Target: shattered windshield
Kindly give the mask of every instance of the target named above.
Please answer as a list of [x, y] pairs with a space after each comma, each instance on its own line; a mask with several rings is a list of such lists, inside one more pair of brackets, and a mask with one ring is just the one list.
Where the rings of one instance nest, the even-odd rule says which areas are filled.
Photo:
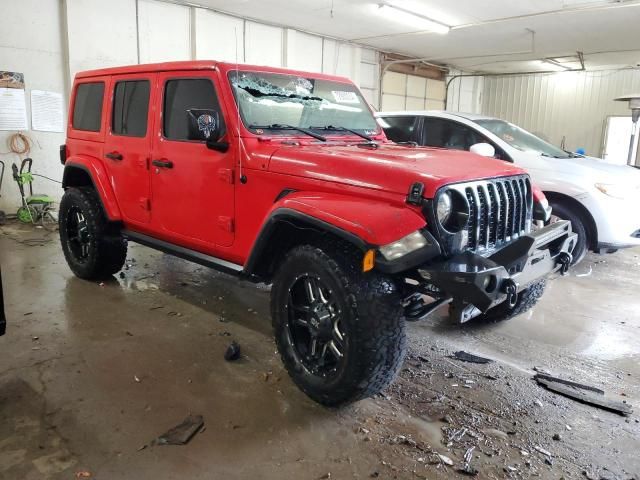
[[366, 102], [354, 85], [314, 78], [301, 77], [296, 75], [241, 71], [231, 71], [229, 77], [242, 119], [246, 127], [255, 131], [269, 129], [269, 133], [300, 128], [311, 130], [322, 130], [322, 135], [333, 134], [344, 134], [349, 129], [368, 135], [378, 134], [378, 126]]
[[556, 158], [566, 158], [571, 157], [565, 151], [547, 142], [527, 131], [515, 125], [505, 121], [496, 119], [479, 119], [474, 122], [490, 131], [513, 147], [522, 151], [536, 153], [544, 156]]

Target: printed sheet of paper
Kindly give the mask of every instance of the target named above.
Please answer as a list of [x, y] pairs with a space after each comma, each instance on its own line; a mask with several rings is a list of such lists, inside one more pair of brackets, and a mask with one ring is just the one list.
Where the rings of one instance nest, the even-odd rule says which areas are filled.
[[37, 90], [31, 90], [31, 104], [32, 126], [32, 130], [51, 132], [63, 132], [63, 99], [61, 93], [52, 92]]
[[27, 121], [27, 116], [25, 98], [25, 90], [17, 88], [6, 88], [0, 87], [0, 130], [27, 130], [28, 126]]

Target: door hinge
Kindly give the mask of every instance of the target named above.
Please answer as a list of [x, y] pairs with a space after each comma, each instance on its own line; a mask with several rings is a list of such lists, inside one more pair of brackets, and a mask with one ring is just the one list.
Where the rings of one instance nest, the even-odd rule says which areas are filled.
[[139, 201], [140, 203], [141, 208], [147, 211], [150, 211], [151, 209], [151, 203], [150, 199], [145, 197], [141, 197]]
[[219, 174], [219, 178], [223, 181], [227, 183], [232, 184], [234, 183], [234, 171], [233, 169], [225, 168], [220, 168], [218, 171]]
[[234, 231], [234, 221], [232, 217], [224, 216], [219, 216], [218, 219], [218, 226], [222, 229], [228, 232], [233, 233]]

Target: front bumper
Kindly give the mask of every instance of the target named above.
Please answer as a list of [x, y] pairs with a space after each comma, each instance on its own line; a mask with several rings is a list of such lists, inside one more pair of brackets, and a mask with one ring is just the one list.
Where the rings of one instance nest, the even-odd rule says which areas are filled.
[[506, 301], [514, 305], [518, 293], [534, 283], [556, 271], [566, 272], [571, 262], [571, 252], [576, 243], [577, 235], [572, 232], [570, 222], [560, 221], [521, 237], [487, 257], [468, 252], [457, 255], [445, 261], [420, 267], [418, 272], [426, 282], [435, 286], [446, 296], [453, 300], [453, 312], [457, 312], [455, 320], [464, 322], [483, 312]]
[[611, 197], [597, 191], [577, 196], [576, 200], [580, 201], [591, 214], [595, 222], [597, 233], [597, 249], [602, 250], [634, 247], [640, 245], [640, 236], [638, 232], [640, 228], [640, 215], [637, 208], [639, 198], [632, 198], [624, 200]]

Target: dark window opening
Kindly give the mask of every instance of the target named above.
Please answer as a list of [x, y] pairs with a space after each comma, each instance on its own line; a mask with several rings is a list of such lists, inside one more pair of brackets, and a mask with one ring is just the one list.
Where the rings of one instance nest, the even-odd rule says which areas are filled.
[[101, 130], [102, 109], [104, 93], [104, 82], [96, 82], [94, 83], [84, 83], [77, 86], [74, 105], [72, 125], [74, 129], [98, 132]]
[[194, 109], [208, 109], [220, 112], [221, 131], [224, 132], [224, 124], [220, 107], [213, 83], [209, 79], [198, 78], [196, 79], [181, 79], [171, 80], [166, 83], [165, 90], [163, 116], [163, 134], [167, 139], [184, 141], [189, 139], [189, 127], [187, 110]]
[[138, 137], [145, 137], [147, 131], [148, 109], [149, 105], [150, 83], [148, 80], [140, 80], [136, 81], [123, 81], [117, 83], [114, 92], [114, 100], [112, 116], [112, 130], [115, 135], [120, 135]]
[[473, 144], [486, 142], [486, 139], [476, 131], [464, 125], [444, 119], [432, 118], [424, 118], [424, 145], [429, 146], [460, 150], [468, 150]]
[[388, 117], [382, 117], [380, 120], [386, 135], [391, 141], [398, 143], [405, 142], [418, 141], [415, 130], [416, 120], [416, 116], [390, 116]]

